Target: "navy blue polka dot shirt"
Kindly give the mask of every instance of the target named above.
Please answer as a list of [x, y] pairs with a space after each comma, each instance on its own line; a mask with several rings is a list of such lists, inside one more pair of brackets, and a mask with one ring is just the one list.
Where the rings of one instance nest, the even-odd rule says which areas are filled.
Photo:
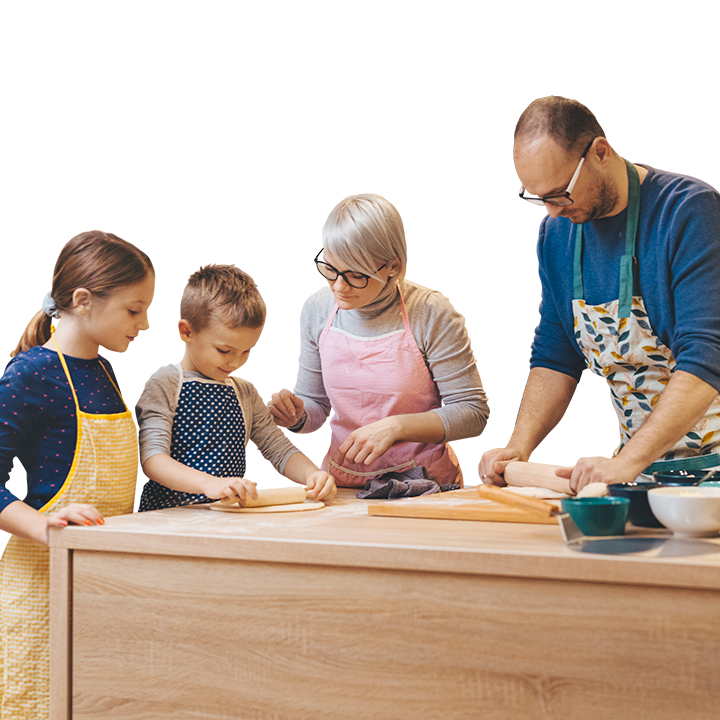
[[[24, 501], [38, 510], [58, 492], [72, 464], [77, 438], [77, 422], [75, 405], [70, 387], [57, 352], [41, 347], [36, 347], [18, 355], [10, 361], [0, 382], [0, 511], [18, 498], [5, 488], [15, 456], [19, 459], [27, 473], [28, 493]], [[66, 361], [77, 393], [81, 411], [93, 414], [104, 414], [124, 412], [125, 406], [102, 366], [100, 360], [115, 381], [112, 369], [107, 361], [99, 357], [91, 360], [66, 357]]]

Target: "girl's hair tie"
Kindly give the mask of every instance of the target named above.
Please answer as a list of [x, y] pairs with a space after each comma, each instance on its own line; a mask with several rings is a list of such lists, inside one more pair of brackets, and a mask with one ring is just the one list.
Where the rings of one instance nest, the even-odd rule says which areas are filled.
[[55, 303], [49, 291], [43, 299], [42, 307], [43, 311], [51, 318], [60, 318], [60, 312]]

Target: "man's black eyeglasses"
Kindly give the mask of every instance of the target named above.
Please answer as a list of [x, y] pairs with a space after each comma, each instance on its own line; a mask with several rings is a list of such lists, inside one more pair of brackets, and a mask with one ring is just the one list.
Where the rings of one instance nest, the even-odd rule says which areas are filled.
[[574, 174], [565, 192], [559, 195], [552, 195], [544, 197], [526, 196], [524, 186], [521, 185], [520, 193], [519, 194], [520, 198], [536, 205], [543, 206], [547, 204], [558, 206], [568, 206], [574, 202], [570, 195], [576, 183], [587, 154], [595, 139], [594, 137], [584, 150]]

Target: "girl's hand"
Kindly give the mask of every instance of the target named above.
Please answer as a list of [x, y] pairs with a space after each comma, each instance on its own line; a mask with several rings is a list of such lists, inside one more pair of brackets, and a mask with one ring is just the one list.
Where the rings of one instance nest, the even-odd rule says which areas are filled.
[[352, 432], [338, 448], [339, 455], [337, 463], [342, 466], [346, 460], [351, 463], [370, 465], [385, 453], [398, 440], [399, 432], [397, 417], [392, 416], [362, 427]]
[[220, 478], [209, 476], [203, 483], [203, 488], [202, 492], [209, 498], [216, 499], [222, 499], [227, 498], [234, 502], [243, 501], [248, 497], [254, 500], [257, 499], [257, 494], [256, 483], [245, 478], [231, 477]]
[[331, 475], [324, 471], [318, 470], [307, 476], [306, 483], [306, 489], [309, 495], [313, 500], [330, 502], [335, 497], [337, 490], [334, 479]]
[[104, 525], [104, 519], [102, 515], [92, 504], [72, 503], [62, 508], [55, 513], [47, 517], [48, 522], [48, 526], [56, 526], [63, 527], [70, 523], [80, 525]]
[[304, 412], [304, 405], [303, 400], [296, 396], [289, 390], [283, 389], [278, 393], [274, 393], [271, 400], [267, 405], [270, 412], [276, 424], [281, 427], [290, 428], [297, 424], [303, 416]]

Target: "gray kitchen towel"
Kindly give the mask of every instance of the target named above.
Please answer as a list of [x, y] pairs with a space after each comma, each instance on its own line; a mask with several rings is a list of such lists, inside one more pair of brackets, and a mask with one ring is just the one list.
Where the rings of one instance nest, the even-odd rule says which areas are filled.
[[430, 479], [425, 466], [418, 466], [402, 472], [390, 472], [366, 482], [362, 491], [355, 494], [358, 499], [388, 499], [392, 500], [402, 498], [433, 494], [443, 491], [460, 489], [459, 485], [441, 485]]

